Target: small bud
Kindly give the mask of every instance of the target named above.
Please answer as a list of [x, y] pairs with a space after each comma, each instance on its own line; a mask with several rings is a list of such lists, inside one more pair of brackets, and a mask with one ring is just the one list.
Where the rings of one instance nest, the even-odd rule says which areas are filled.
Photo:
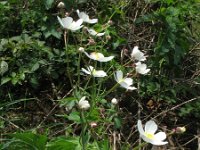
[[178, 133], [183, 133], [187, 130], [186, 129], [185, 127], [178, 127], [174, 130], [176, 131], [174, 132], [180, 134]]
[[59, 2], [57, 6], [57, 8], [65, 8], [65, 4], [63, 2]]
[[108, 40], [112, 39], [111, 38], [111, 36], [107, 35], [106, 38]]
[[115, 98], [114, 97], [111, 101], [112, 104], [114, 105], [118, 104], [118, 100]]
[[65, 17], [68, 17], [70, 15], [67, 11], [65, 14]]
[[84, 26], [82, 30], [85, 34], [86, 32], [87, 34], [88, 28]]
[[91, 128], [93, 128], [97, 126], [97, 123], [95, 122], [91, 122], [90, 125]]
[[86, 50], [82, 47], [79, 47], [78, 51], [80, 52], [84, 52]]
[[88, 44], [89, 45], [95, 45], [97, 43], [94, 41], [95, 40], [91, 38], [87, 40], [89, 41]]
[[108, 23], [109, 25], [113, 25], [113, 21], [111, 20], [109, 20]]

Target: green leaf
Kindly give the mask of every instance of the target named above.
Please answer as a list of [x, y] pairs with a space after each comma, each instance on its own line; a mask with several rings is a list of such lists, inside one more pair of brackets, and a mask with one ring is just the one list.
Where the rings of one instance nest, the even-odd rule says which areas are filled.
[[55, 0], [46, 0], [46, 8], [47, 10], [50, 9], [54, 1]]
[[40, 66], [38, 62], [37, 62], [32, 66], [31, 71], [32, 72], [33, 72], [39, 69]]
[[115, 116], [114, 121], [115, 128], [119, 129], [121, 126], [121, 122], [120, 118], [116, 117]]
[[0, 73], [2, 77], [4, 73], [8, 71], [8, 65], [6, 61], [1, 61], [0, 66]]
[[71, 113], [70, 114], [68, 117], [68, 119], [73, 121], [77, 123], [81, 123], [80, 116], [79, 112], [75, 112], [75, 111]]
[[1, 85], [2, 85], [10, 81], [12, 79], [9, 77], [2, 77], [1, 80]]
[[74, 150], [78, 148], [76, 147], [80, 147], [79, 142], [79, 138], [64, 138], [60, 137], [51, 141], [47, 144], [47, 150]]
[[24, 132], [26, 133], [17, 133], [9, 135], [14, 138], [13, 139], [5, 144], [3, 147], [3, 149], [15, 150], [20, 148], [20, 150], [44, 150], [46, 146], [47, 141], [47, 137], [44, 135], [40, 135], [29, 132]]

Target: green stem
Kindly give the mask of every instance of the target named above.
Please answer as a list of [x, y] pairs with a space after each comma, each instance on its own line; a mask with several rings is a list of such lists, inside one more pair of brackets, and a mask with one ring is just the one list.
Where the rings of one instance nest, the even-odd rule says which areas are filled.
[[138, 150], [148, 144], [149, 143], [144, 142], [142, 143], [136, 147], [132, 149], [134, 150]]
[[66, 53], [67, 67], [67, 75], [69, 79], [71, 87], [73, 88], [73, 84], [72, 79], [71, 77], [69, 67], [70, 69], [69, 65], [70, 67], [69, 62], [69, 57], [67, 49], [68, 47], [68, 43], [67, 32], [65, 29], [64, 36], [65, 49]]
[[110, 93], [116, 89], [119, 85], [119, 83], [115, 84], [110, 90], [109, 89], [107, 93], [106, 91], [106, 94], [104, 96], [108, 95]]
[[85, 140], [85, 136], [87, 129], [87, 123], [86, 119], [84, 115], [84, 111], [82, 109], [81, 114], [81, 118], [82, 126], [81, 137], [80, 135], [81, 140], [82, 150], [86, 150], [87, 146], [87, 141]]

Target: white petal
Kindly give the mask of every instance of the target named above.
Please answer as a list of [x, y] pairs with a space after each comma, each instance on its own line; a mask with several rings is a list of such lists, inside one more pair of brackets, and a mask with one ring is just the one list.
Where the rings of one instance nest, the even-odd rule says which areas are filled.
[[94, 59], [92, 60], [97, 60], [100, 61], [98, 60], [104, 58], [104, 55], [101, 53], [91, 52], [93, 53], [91, 53], [89, 58]]
[[96, 34], [96, 36], [100, 37], [104, 35], [106, 33], [104, 32]]
[[119, 82], [121, 82], [119, 81], [123, 79], [123, 72], [120, 70], [116, 71], [116, 73], [114, 75], [116, 81]]
[[64, 25], [60, 17], [58, 15], [57, 18], [62, 27], [64, 28]]
[[137, 125], [138, 130], [140, 134], [144, 135], [145, 134], [142, 124], [141, 120], [138, 120]]
[[76, 25], [79, 26], [84, 22], [82, 21], [84, 20], [80, 19], [76, 21]]
[[89, 18], [89, 17], [86, 13], [82, 12], [79, 12], [78, 15], [81, 20], [82, 18], [84, 22], [88, 20]]
[[133, 79], [129, 78], [125, 78], [123, 82], [124, 82], [128, 85], [132, 85], [133, 83]]
[[159, 141], [155, 140], [151, 140], [151, 142], [150, 143], [157, 146], [161, 145], [165, 145], [169, 143], [167, 142]]
[[87, 70], [83, 68], [81, 70], [85, 73], [90, 75], [92, 73]]
[[150, 70], [149, 68], [148, 70], [146, 64], [143, 63], [143, 65], [141, 62], [137, 62], [139, 63], [136, 63], [136, 72], [140, 74], [147, 74]]
[[94, 70], [95, 70], [93, 66], [90, 66], [86, 68], [91, 72]]
[[98, 34], [97, 33], [95, 30], [91, 29], [86, 28], [88, 29], [87, 30], [90, 34], [94, 36]]
[[166, 135], [165, 132], [159, 132], [155, 134], [155, 139], [160, 140], [162, 141], [166, 139]]
[[87, 96], [83, 96], [80, 100], [80, 101], [78, 102], [85, 101], [86, 97]]
[[128, 90], [133, 90], [138, 89], [134, 87], [129, 85], [123, 81], [118, 83], [120, 84], [120, 85]]
[[113, 56], [108, 56], [110, 57], [105, 57], [97, 59], [101, 62], [107, 62], [113, 59], [115, 57]]
[[103, 77], [107, 76], [106, 72], [102, 71], [104, 70], [99, 70], [94, 72], [96, 73], [92, 75], [94, 75], [94, 77]]
[[141, 52], [138, 48], [138, 46], [135, 46], [132, 51], [131, 56], [133, 58], [139, 61], [145, 61], [146, 59], [147, 58], [143, 55], [145, 54]]
[[145, 127], [145, 132], [147, 133], [154, 134], [158, 128], [158, 127], [154, 121], [153, 120], [149, 120], [151, 121], [146, 122]]
[[65, 28], [69, 29], [73, 21], [73, 18], [69, 17], [64, 17], [66, 18], [62, 18], [62, 22], [64, 26], [64, 28]]
[[89, 18], [88, 23], [93, 24], [98, 22], [98, 19], [90, 19]]

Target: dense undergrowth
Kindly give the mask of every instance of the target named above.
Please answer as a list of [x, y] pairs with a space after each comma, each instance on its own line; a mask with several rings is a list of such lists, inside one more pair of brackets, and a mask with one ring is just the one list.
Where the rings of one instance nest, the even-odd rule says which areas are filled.
[[[149, 149], [153, 146], [142, 143], [137, 130], [137, 120], [147, 121], [152, 119], [159, 124], [159, 128], [166, 132], [168, 144], [161, 147], [165, 149], [197, 149], [198, 145], [200, 110], [199, 94], [200, 54], [200, 30], [199, 23], [200, 19], [199, 12], [200, 0], [144, 0], [140, 1], [134, 0], [63, 0], [63, 2], [51, 0], [26, 0], [22, 1], [14, 0], [0, 1], [0, 78], [0, 149], [48, 150], [97, 149], [103, 150], [138, 149]], [[84, 27], [74, 32], [64, 30], [57, 17], [63, 18], [69, 16], [78, 21], [77, 9], [87, 13], [92, 18], [98, 18], [98, 24], [83, 23]], [[144, 53], [146, 61], [142, 61], [151, 70], [147, 73], [137, 71], [138, 62], [132, 58], [132, 49], [136, 46]], [[119, 69], [129, 81], [133, 79], [133, 85], [137, 90], [120, 87], [121, 81], [116, 85], [116, 73]], [[108, 56], [114, 56], [113, 60], [106, 62], [97, 62], [98, 58], [94, 52], [98, 52]], [[93, 28], [99, 33], [103, 33], [103, 37], [89, 34], [89, 28]], [[104, 70], [107, 76], [101, 75], [105, 78], [96, 78], [98, 70]], [[88, 65], [99, 69], [85, 71], [81, 68], [87, 69]], [[86, 96], [86, 101], [82, 106], [79, 100]], [[91, 51], [96, 59], [91, 58]]]

